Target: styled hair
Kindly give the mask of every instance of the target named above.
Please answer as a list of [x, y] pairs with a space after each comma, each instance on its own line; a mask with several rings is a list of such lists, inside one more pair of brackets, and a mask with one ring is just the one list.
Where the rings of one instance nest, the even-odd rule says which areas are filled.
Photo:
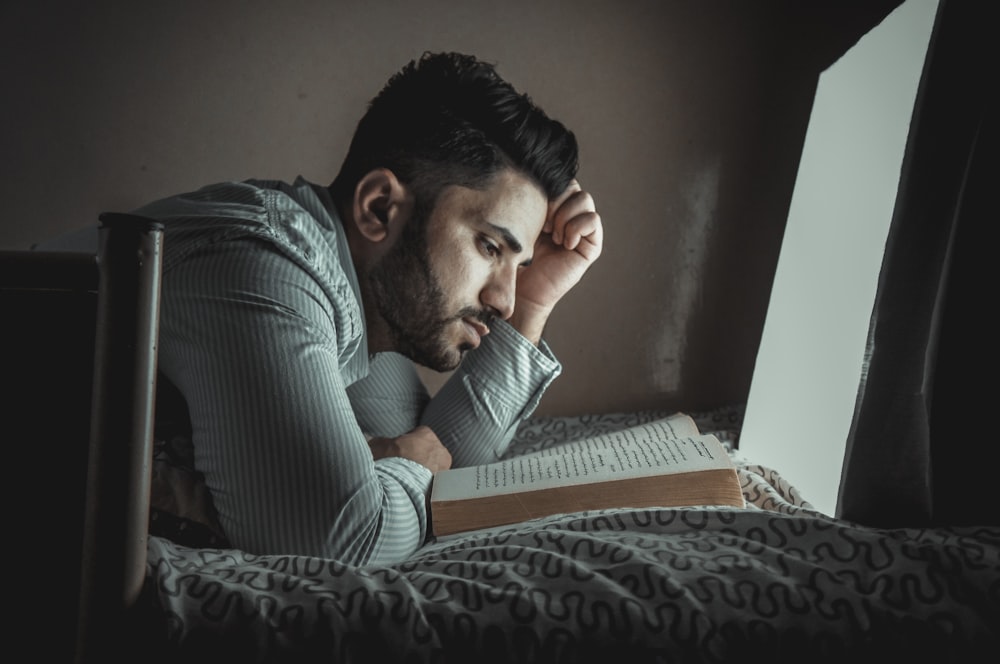
[[425, 53], [391, 77], [361, 118], [339, 173], [329, 188], [335, 201], [349, 201], [360, 178], [375, 168], [387, 168], [414, 191], [419, 206], [433, 207], [442, 188], [450, 184], [482, 189], [501, 169], [514, 168], [536, 182], [551, 200], [558, 196], [575, 177], [578, 167], [578, 149], [575, 136], [561, 123], [548, 117], [527, 95], [519, 93], [496, 73], [494, 66], [467, 55], [455, 53]]

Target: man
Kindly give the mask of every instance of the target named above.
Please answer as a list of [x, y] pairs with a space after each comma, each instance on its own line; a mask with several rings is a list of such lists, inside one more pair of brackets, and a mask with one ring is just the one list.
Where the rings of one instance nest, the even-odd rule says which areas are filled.
[[[434, 471], [491, 461], [504, 452], [518, 423], [530, 414], [561, 367], [540, 337], [552, 309], [601, 253], [604, 232], [592, 198], [576, 184], [577, 148], [574, 136], [498, 76], [492, 67], [466, 55], [427, 54], [392, 77], [361, 119], [339, 174], [328, 188], [303, 181], [222, 183], [150, 204], [136, 212], [165, 223], [159, 369], [184, 397], [190, 417], [195, 466], [203, 473], [227, 537], [235, 547], [258, 553], [300, 553], [358, 563], [399, 561], [421, 546], [429, 534], [427, 498]], [[410, 360], [439, 371], [457, 371], [431, 400]]]

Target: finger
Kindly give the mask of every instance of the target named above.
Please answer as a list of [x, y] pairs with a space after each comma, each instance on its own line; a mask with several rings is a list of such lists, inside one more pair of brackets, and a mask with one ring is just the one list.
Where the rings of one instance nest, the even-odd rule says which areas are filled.
[[549, 203], [545, 221], [543, 225], [543, 231], [547, 233], [552, 233], [554, 218], [557, 212], [567, 199], [574, 194], [582, 189], [578, 181], [574, 179], [561, 194], [551, 201]]
[[600, 215], [596, 211], [583, 213], [574, 217], [564, 228], [565, 239], [562, 246], [568, 250], [575, 250], [588, 260], [593, 261], [600, 255], [603, 244], [603, 226]]
[[580, 189], [567, 197], [552, 217], [552, 233], [553, 241], [557, 244], [564, 244], [564, 228], [571, 220], [579, 216], [596, 213], [596, 205], [591, 194]]

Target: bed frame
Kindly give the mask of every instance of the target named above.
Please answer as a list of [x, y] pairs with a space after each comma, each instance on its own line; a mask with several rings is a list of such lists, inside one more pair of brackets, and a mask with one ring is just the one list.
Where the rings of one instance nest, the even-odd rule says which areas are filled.
[[97, 254], [76, 252], [0, 251], [0, 308], [4, 313], [2, 338], [4, 381], [8, 389], [4, 413], [15, 468], [20, 472], [42, 469], [40, 489], [29, 493], [30, 510], [23, 504], [15, 511], [17, 528], [42, 573], [30, 575], [24, 594], [30, 607], [18, 613], [17, 634], [26, 640], [38, 661], [106, 661], [122, 642], [126, 621], [142, 590], [145, 574], [161, 261], [161, 225], [130, 214], [101, 215]]

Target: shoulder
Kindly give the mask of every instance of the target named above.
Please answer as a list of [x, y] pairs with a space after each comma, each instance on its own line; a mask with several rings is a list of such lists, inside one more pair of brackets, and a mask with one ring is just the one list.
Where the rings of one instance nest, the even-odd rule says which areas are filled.
[[195, 190], [162, 198], [141, 207], [133, 212], [166, 222], [198, 221], [203, 224], [210, 219], [243, 219], [248, 220], [266, 218], [266, 211], [275, 198], [274, 189], [262, 186], [260, 182], [251, 180], [242, 182], [230, 181], [210, 184]]

